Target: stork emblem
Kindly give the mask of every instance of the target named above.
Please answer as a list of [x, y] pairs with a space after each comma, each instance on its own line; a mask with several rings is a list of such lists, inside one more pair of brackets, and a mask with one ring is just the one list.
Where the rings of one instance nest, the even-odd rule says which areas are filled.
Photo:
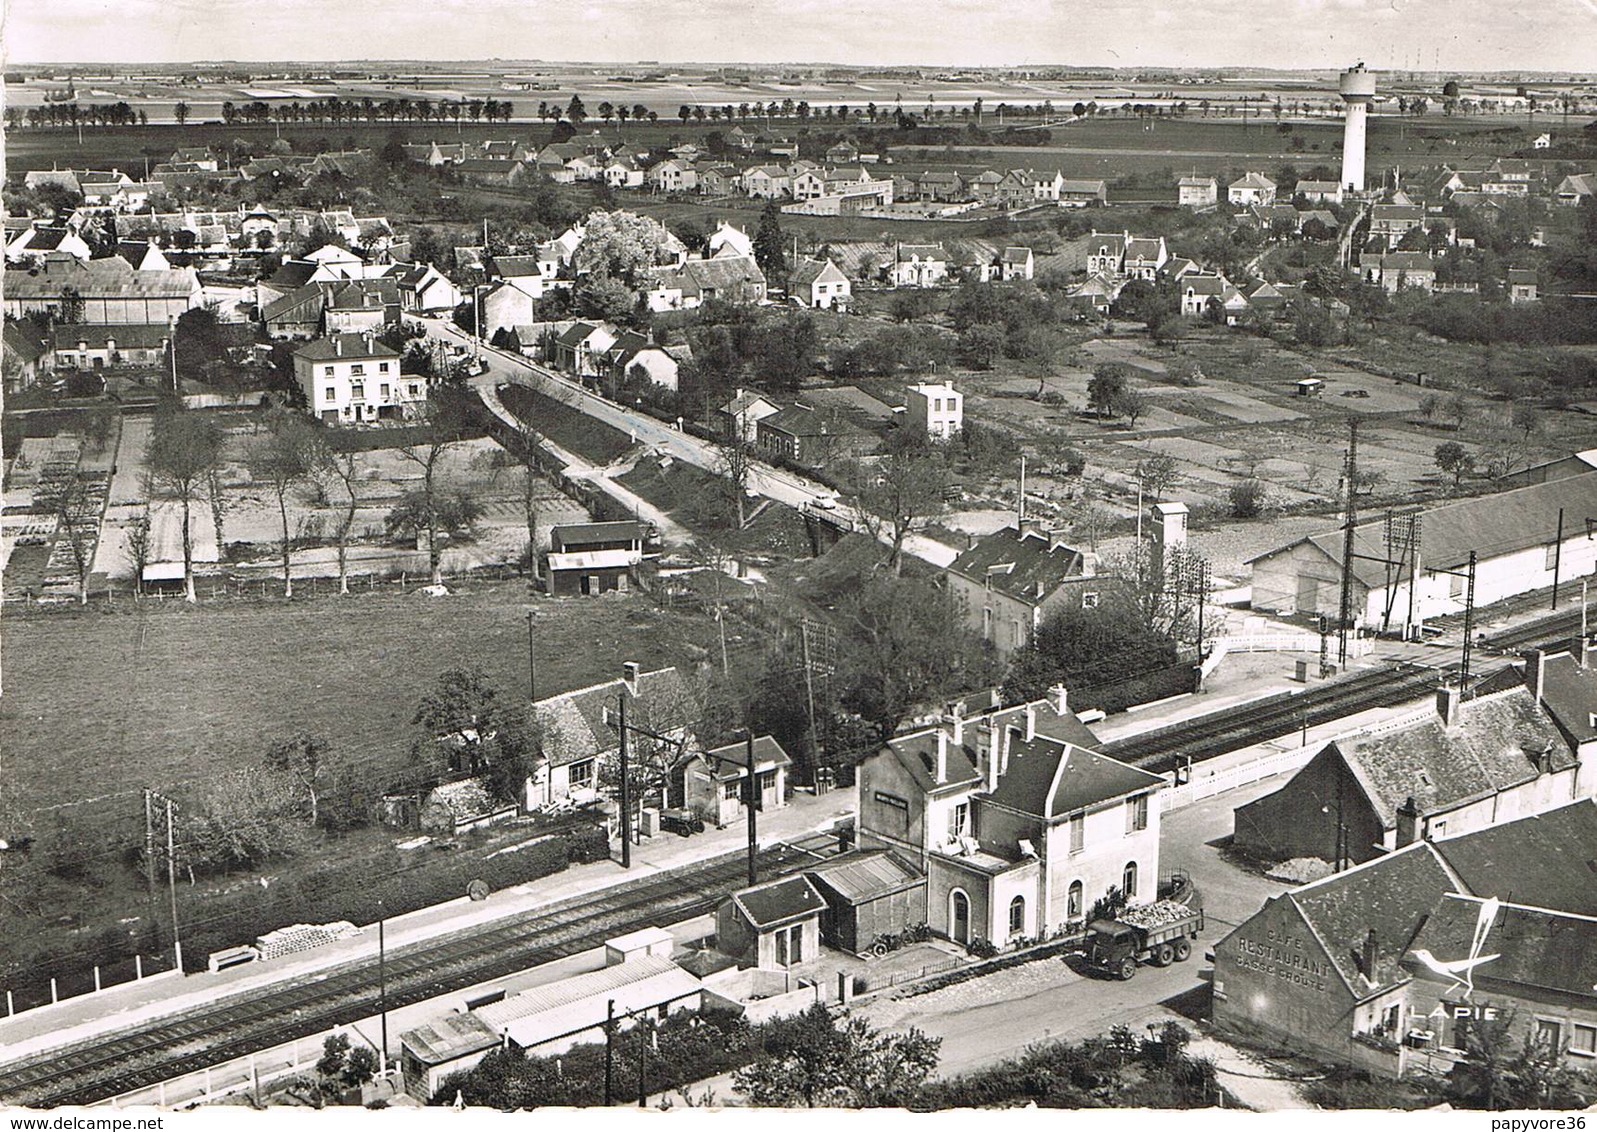
[[1482, 901], [1472, 940], [1470, 952], [1467, 958], [1448, 961], [1439, 960], [1427, 949], [1415, 949], [1413, 955], [1427, 968], [1452, 980], [1451, 984], [1444, 993], [1449, 993], [1461, 986], [1464, 990], [1464, 1000], [1470, 1000], [1473, 990], [1474, 968], [1500, 957], [1500, 953], [1481, 955], [1501, 904], [1495, 896]]

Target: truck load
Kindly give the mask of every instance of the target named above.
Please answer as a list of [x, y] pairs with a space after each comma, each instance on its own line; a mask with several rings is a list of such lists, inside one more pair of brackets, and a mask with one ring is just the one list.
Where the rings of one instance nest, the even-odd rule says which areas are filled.
[[1187, 960], [1192, 952], [1192, 944], [1204, 927], [1203, 908], [1196, 887], [1184, 878], [1173, 895], [1145, 905], [1127, 907], [1114, 918], [1093, 921], [1088, 927], [1086, 953], [1090, 967], [1123, 980], [1132, 979], [1141, 963], [1162, 967]]

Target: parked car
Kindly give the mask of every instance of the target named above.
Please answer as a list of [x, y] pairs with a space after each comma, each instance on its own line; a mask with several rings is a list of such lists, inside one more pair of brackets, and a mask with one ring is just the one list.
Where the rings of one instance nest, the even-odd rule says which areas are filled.
[[660, 829], [665, 832], [674, 832], [683, 838], [705, 830], [704, 821], [693, 811], [686, 809], [665, 809], [660, 812]]

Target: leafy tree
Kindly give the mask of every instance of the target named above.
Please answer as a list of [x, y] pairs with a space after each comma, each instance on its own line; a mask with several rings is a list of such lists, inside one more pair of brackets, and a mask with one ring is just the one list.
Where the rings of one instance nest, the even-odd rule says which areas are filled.
[[503, 702], [496, 689], [479, 669], [453, 669], [441, 674], [437, 686], [422, 697], [411, 722], [425, 728], [432, 742], [421, 744], [416, 754], [432, 778], [442, 773], [485, 775], [492, 794], [508, 803], [518, 801], [526, 782], [534, 771], [539, 743], [538, 728], [529, 711]]
[[961, 332], [958, 339], [960, 351], [968, 363], [983, 369], [990, 369], [1003, 350], [1005, 339], [1004, 329], [1000, 324], [982, 323], [971, 325]]
[[613, 322], [630, 320], [638, 304], [633, 293], [625, 283], [603, 271], [596, 271], [581, 278], [574, 289], [574, 305], [577, 313], [583, 317]]
[[1146, 499], [1156, 502], [1164, 498], [1165, 494], [1178, 478], [1179, 470], [1176, 460], [1166, 453], [1153, 453], [1143, 459], [1136, 467], [1136, 475], [1143, 483], [1143, 493]]
[[152, 553], [152, 542], [150, 518], [147, 507], [127, 526], [124, 544], [124, 554], [131, 569], [136, 593], [143, 593], [144, 572]]
[[197, 601], [194, 584], [191, 508], [207, 480], [213, 478], [222, 458], [225, 438], [221, 429], [210, 419], [196, 412], [170, 408], [158, 413], [153, 424], [148, 453], [148, 461], [154, 483], [178, 499], [182, 510], [182, 539], [185, 597], [190, 604]]
[[444, 532], [453, 537], [468, 535], [473, 523], [482, 516], [482, 508], [463, 489], [451, 492], [440, 492], [430, 501], [422, 490], [406, 493], [385, 517], [385, 529], [390, 537], [403, 532], [419, 538], [433, 530]]
[[765, 386], [773, 392], [796, 392], [803, 381], [813, 373], [816, 353], [819, 347], [819, 335], [813, 316], [808, 313], [794, 313], [784, 315], [765, 325], [755, 337], [752, 352], [758, 373], [763, 377]]
[[668, 230], [656, 220], [623, 210], [590, 212], [583, 222], [586, 233], [575, 254], [574, 265], [579, 276], [592, 273], [602, 273], [621, 281], [628, 289], [638, 289], [648, 270], [661, 261], [663, 248], [671, 239]]
[[580, 124], [586, 119], [587, 115], [586, 109], [579, 95], [573, 94], [566, 110], [566, 118], [574, 124]]
[[253, 867], [270, 860], [289, 856], [303, 846], [306, 838], [292, 781], [287, 776], [261, 767], [215, 775], [200, 791], [196, 800], [185, 807], [187, 820], [182, 827], [189, 868], [205, 873], [222, 873], [235, 869]]
[[1257, 518], [1263, 511], [1267, 498], [1267, 489], [1263, 481], [1254, 476], [1234, 483], [1228, 488], [1228, 497], [1232, 518], [1247, 519]]
[[904, 1033], [876, 1030], [861, 1016], [853, 1016], [838, 1024], [824, 1005], [816, 1004], [769, 1040], [762, 1057], [735, 1073], [733, 1088], [756, 1105], [768, 1107], [888, 1107], [906, 1104], [936, 1068], [941, 1040], [912, 1029]]
[[1135, 428], [1137, 421], [1146, 413], [1149, 403], [1145, 394], [1134, 388], [1127, 388], [1121, 392], [1114, 402], [1114, 414], [1125, 417], [1130, 427]]
[[752, 243], [756, 262], [769, 281], [785, 280], [788, 272], [787, 251], [781, 228], [781, 206], [773, 199], [764, 206]]
[[1444, 472], [1453, 476], [1455, 488], [1461, 485], [1462, 478], [1474, 468], [1474, 457], [1463, 445], [1455, 441], [1447, 441], [1437, 446], [1434, 452], [1434, 459], [1438, 468]]
[[293, 597], [290, 555], [292, 544], [287, 503], [291, 490], [310, 476], [314, 460], [313, 426], [302, 414], [288, 409], [277, 409], [267, 416], [264, 432], [249, 452], [247, 460], [252, 480], [269, 484], [277, 501], [280, 516], [281, 552], [285, 597]]
[[264, 759], [265, 765], [272, 771], [288, 776], [304, 790], [307, 800], [310, 825], [315, 826], [320, 822], [318, 787], [319, 781], [328, 764], [329, 742], [324, 737], [307, 732], [302, 732], [288, 739], [275, 741], [269, 746]]
[[1108, 362], [1097, 365], [1088, 384], [1088, 407], [1100, 417], [1110, 417], [1117, 413], [1121, 399], [1129, 388], [1129, 370], [1123, 363]]
[[1044, 695], [1048, 687], [1061, 682], [1068, 687], [1094, 687], [1124, 682], [1176, 663], [1176, 645], [1172, 637], [1149, 626], [1127, 584], [1105, 577], [1096, 608], [1082, 608], [1078, 603], [1068, 603], [1044, 621], [1031, 642], [1016, 655], [1004, 684], [1005, 701], [1028, 701]]

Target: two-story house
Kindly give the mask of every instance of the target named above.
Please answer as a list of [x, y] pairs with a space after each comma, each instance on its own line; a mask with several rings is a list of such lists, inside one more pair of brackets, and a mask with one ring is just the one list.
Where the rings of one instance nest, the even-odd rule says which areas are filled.
[[945, 440], [957, 435], [963, 428], [963, 395], [954, 388], [951, 381], [940, 383], [921, 383], [909, 385], [906, 390], [905, 427], [935, 439]]
[[969, 715], [956, 703], [935, 726], [895, 737], [860, 765], [858, 827], [862, 849], [884, 849], [926, 877], [923, 922], [960, 944], [983, 938], [1000, 945], [1083, 922], [1096, 901], [1117, 888], [1136, 904], [1154, 899], [1158, 883], [1159, 813], [1155, 796], [1164, 779], [1095, 752], [1096, 737], [1069, 712], [1065, 689], [1057, 687], [1042, 701]]
[[1215, 178], [1211, 176], [1199, 176], [1195, 175], [1182, 176], [1177, 182], [1178, 196], [1178, 206], [1201, 211], [1215, 207], [1218, 202], [1218, 187]]
[[1227, 191], [1228, 202], [1233, 205], [1246, 206], [1257, 204], [1267, 205], [1275, 203], [1277, 185], [1262, 173], [1250, 172], [1228, 186]]
[[792, 299], [814, 309], [831, 309], [846, 306], [851, 295], [850, 279], [830, 259], [818, 260], [804, 259], [795, 264], [789, 275], [789, 294]]
[[1029, 520], [980, 539], [956, 558], [947, 569], [949, 588], [965, 627], [991, 642], [1000, 655], [1006, 658], [1027, 645], [1048, 614], [1069, 604], [1090, 609], [1098, 604], [1102, 587], [1097, 577], [1095, 556], [1064, 544], [1060, 532], [1048, 530]]
[[948, 274], [947, 254], [941, 245], [933, 244], [921, 245], [901, 244], [895, 247], [894, 262], [887, 268], [888, 280], [895, 287], [929, 288], [935, 286], [946, 279]]
[[400, 374], [400, 353], [369, 334], [338, 334], [310, 342], [294, 353], [295, 376], [313, 416], [332, 424], [351, 424], [402, 419], [410, 408], [426, 401], [429, 381], [419, 375]]

